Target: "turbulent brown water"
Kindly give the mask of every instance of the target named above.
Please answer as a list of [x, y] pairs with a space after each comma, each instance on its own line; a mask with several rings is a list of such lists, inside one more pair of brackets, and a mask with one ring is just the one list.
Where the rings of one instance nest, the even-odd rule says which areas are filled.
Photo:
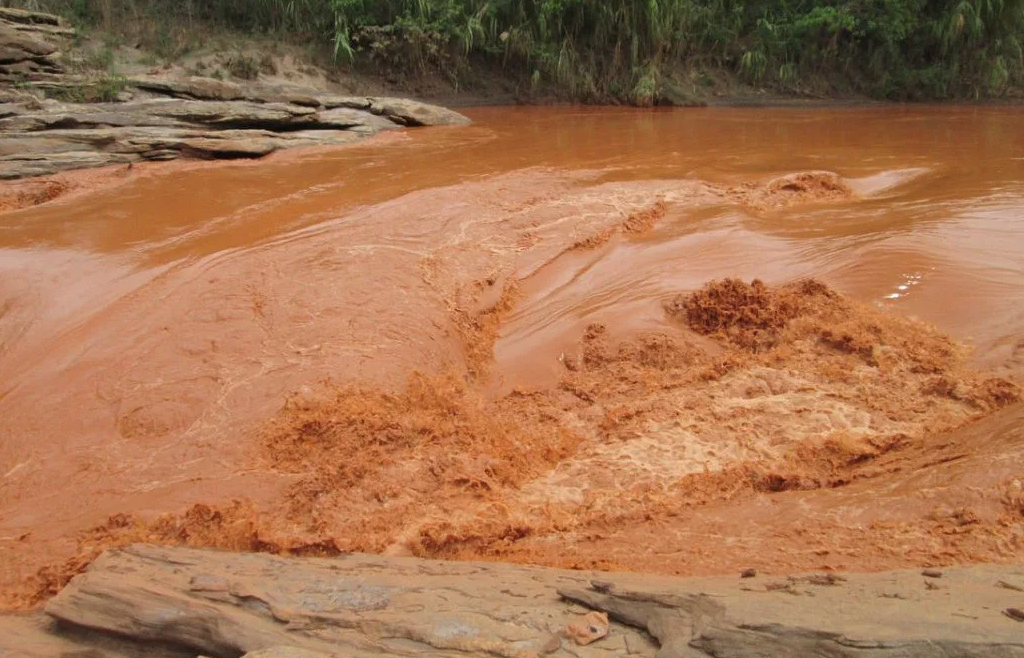
[[675, 110], [488, 109], [471, 112], [474, 126], [407, 131], [335, 150], [285, 153], [257, 163], [173, 165], [68, 178], [7, 193], [8, 208], [57, 199], [0, 215], [0, 584], [6, 606], [31, 605], [105, 546], [137, 539], [246, 549], [325, 553], [352, 550], [696, 574], [755, 566], [769, 571], [876, 568], [961, 561], [1019, 561], [1024, 555], [1024, 418], [1018, 385], [1024, 372], [1024, 138], [1018, 108], [886, 108], [824, 110]]

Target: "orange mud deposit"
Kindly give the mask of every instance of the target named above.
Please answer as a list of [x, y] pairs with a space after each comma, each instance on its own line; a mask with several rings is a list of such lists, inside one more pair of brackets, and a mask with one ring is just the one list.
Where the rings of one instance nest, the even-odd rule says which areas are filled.
[[[1024, 555], [1024, 270], [1024, 183], [1010, 162], [1019, 157], [1015, 117], [999, 110], [886, 110], [828, 112], [480, 110], [472, 128], [411, 131], [332, 151], [296, 152], [258, 164], [160, 168], [76, 200], [11, 211], [0, 218], [0, 597], [7, 609], [37, 606], [107, 547], [138, 541], [313, 555], [352, 551], [682, 574], [881, 569], [966, 562], [1019, 562]], [[986, 140], [962, 139], [983, 127]]]
[[803, 172], [774, 179], [762, 185], [748, 184], [728, 191], [736, 199], [756, 210], [780, 209], [795, 204], [817, 203], [850, 199], [856, 195], [853, 189], [834, 172]]
[[116, 186], [131, 176], [133, 168], [122, 165], [100, 169], [75, 172], [15, 181], [0, 181], [0, 213], [9, 212], [29, 208], [59, 199], [70, 200], [77, 196], [87, 192]]

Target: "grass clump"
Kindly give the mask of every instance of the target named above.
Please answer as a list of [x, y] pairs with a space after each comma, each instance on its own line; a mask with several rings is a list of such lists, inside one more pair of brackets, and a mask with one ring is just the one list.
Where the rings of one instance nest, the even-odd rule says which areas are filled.
[[109, 74], [100, 77], [90, 82], [83, 82], [47, 90], [48, 97], [65, 102], [86, 103], [113, 102], [118, 100], [120, 94], [129, 88], [128, 81], [124, 76]]

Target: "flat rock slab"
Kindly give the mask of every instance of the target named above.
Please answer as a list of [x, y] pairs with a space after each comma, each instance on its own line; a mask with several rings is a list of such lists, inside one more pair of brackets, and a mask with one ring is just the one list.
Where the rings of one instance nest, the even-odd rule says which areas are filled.
[[[913, 571], [869, 575], [685, 579], [618, 574], [597, 574], [496, 564], [454, 563], [355, 555], [329, 559], [299, 558], [136, 546], [106, 553], [48, 604], [45, 612], [64, 626], [166, 647], [174, 647], [208, 657], [315, 658], [326, 656], [494, 656], [531, 658], [544, 655], [750, 658], [800, 656], [895, 658], [957, 657], [1024, 658], [1024, 625], [1003, 612], [1021, 604], [1024, 568], [976, 567], [946, 570], [938, 582]], [[608, 635], [584, 647], [571, 642], [564, 630], [594, 610], [607, 613], [612, 622]]]
[[341, 96], [325, 94], [318, 90], [300, 86], [270, 85], [258, 82], [243, 85], [233, 82], [202, 77], [172, 78], [153, 76], [141, 76], [128, 79], [128, 84], [138, 89], [184, 99], [211, 101], [223, 101], [244, 100], [257, 103], [280, 103], [303, 107], [326, 109], [344, 108], [368, 112], [403, 126], [463, 125], [470, 123], [466, 117], [449, 109], [409, 99], [383, 97]]
[[[183, 157], [208, 159], [261, 157], [280, 149], [309, 146], [340, 145], [384, 131], [416, 126], [465, 124], [468, 119], [448, 109], [404, 99], [350, 97], [317, 98], [292, 91], [267, 88], [244, 91], [235, 84], [193, 79], [178, 82], [152, 83], [149, 88], [166, 90], [174, 96], [117, 103], [76, 104], [52, 101], [8, 102], [0, 105], [0, 179], [13, 179], [57, 173], [68, 170], [147, 160], [165, 160]], [[248, 100], [225, 100], [248, 94]]]

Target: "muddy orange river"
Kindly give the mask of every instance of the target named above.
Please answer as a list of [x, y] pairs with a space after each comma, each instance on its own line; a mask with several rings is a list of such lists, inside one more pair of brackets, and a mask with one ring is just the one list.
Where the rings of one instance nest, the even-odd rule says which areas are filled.
[[346, 148], [283, 153], [259, 162], [139, 167], [63, 178], [52, 201], [0, 214], [0, 599], [8, 609], [37, 605], [106, 547], [137, 541], [324, 555], [353, 551], [678, 574], [871, 569], [1024, 559], [1024, 415], [1019, 390], [1024, 370], [1024, 136], [1017, 107], [796, 110], [693, 109], [666, 111], [495, 108], [470, 111], [474, 126], [396, 132]]

